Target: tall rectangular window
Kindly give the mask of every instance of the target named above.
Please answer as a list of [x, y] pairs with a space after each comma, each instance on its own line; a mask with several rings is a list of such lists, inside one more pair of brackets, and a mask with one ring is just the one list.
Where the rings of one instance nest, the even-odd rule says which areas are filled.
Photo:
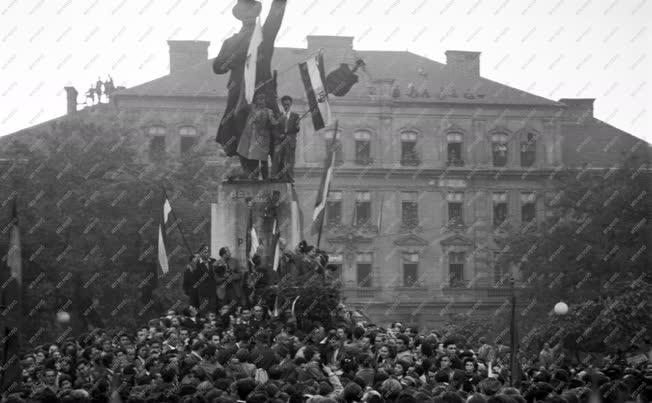
[[418, 286], [418, 275], [419, 255], [416, 253], [403, 253], [402, 256], [403, 282], [403, 287], [414, 287]]
[[531, 192], [525, 192], [521, 194], [521, 223], [526, 224], [531, 222], [536, 219], [535, 197], [535, 193]]
[[508, 148], [507, 135], [503, 134], [492, 134], [492, 151], [493, 167], [506, 167], [507, 163]]
[[328, 257], [329, 257], [328, 261], [329, 271], [333, 279], [338, 279], [341, 283], [343, 274], [342, 272], [343, 264], [343, 258], [342, 254], [336, 253], [329, 253]]
[[164, 160], [166, 152], [166, 129], [161, 126], [152, 126], [147, 129], [147, 133], [149, 137], [150, 141], [149, 146], [149, 152], [150, 160], [155, 161], [160, 161]]
[[372, 287], [373, 283], [372, 278], [372, 270], [373, 258], [371, 253], [358, 253], [356, 257], [356, 265], [357, 283], [358, 287]]
[[419, 224], [418, 209], [418, 192], [402, 192], [401, 197], [402, 227], [408, 229], [416, 228]]
[[494, 228], [500, 227], [505, 221], [507, 217], [508, 206], [507, 199], [507, 194], [503, 192], [493, 193], [492, 197], [493, 207], [493, 224]]
[[367, 131], [357, 131], [354, 133], [355, 145], [355, 160], [356, 164], [361, 165], [369, 165], [371, 162], [371, 134]]
[[417, 133], [413, 132], [401, 132], [401, 165], [412, 166], [419, 164], [419, 159], [417, 149]]
[[356, 192], [354, 212], [354, 222], [356, 226], [361, 226], [369, 224], [371, 219], [371, 193], [366, 191]]
[[529, 167], [533, 166], [536, 160], [536, 137], [534, 133], [528, 132], [528, 133], [521, 135], [520, 151], [521, 167]]
[[196, 147], [198, 143], [197, 129], [191, 126], [184, 126], [179, 129], [180, 141], [180, 151], [181, 155], [188, 155], [195, 151]]
[[459, 287], [464, 285], [464, 276], [465, 252], [449, 252], [449, 269], [450, 287]]
[[462, 166], [464, 165], [462, 149], [463, 137], [461, 133], [449, 133], [446, 138], [447, 140], [447, 164], [450, 166]]
[[447, 196], [448, 214], [448, 225], [464, 225], [463, 214], [463, 198], [464, 200], [463, 192], [449, 192]]
[[342, 223], [342, 199], [343, 195], [341, 191], [330, 191], [327, 197], [326, 210], [326, 218], [327, 226], [335, 226]]

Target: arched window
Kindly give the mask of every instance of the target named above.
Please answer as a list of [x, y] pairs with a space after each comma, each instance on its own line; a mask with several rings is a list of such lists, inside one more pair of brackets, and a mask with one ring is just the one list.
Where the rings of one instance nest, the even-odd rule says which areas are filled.
[[371, 159], [371, 132], [364, 130], [354, 132], [355, 148], [355, 163], [359, 165], [368, 165], [372, 162]]
[[180, 144], [180, 151], [181, 155], [186, 155], [190, 154], [195, 151], [198, 143], [198, 133], [196, 128], [192, 126], [184, 126], [179, 128]]
[[166, 131], [165, 127], [161, 126], [151, 126], [147, 128], [146, 132], [149, 138], [149, 156], [151, 161], [158, 162], [165, 160], [166, 148]]
[[412, 166], [419, 165], [420, 161], [419, 156], [417, 150], [417, 133], [412, 131], [401, 132], [400, 138], [401, 142], [401, 165]]
[[508, 139], [507, 135], [503, 134], [494, 134], [491, 136], [492, 152], [492, 159], [494, 167], [503, 167], [507, 165], [508, 147]]
[[[336, 133], [332, 130], [325, 132], [324, 137], [325, 151], [325, 155], [329, 155], [329, 151], [331, 146], [334, 148], [335, 156], [334, 162], [336, 166], [342, 164], [344, 160], [343, 149], [341, 141], [341, 131]], [[335, 140], [333, 143], [333, 138], [335, 135]]]
[[520, 158], [522, 167], [530, 167], [534, 165], [536, 161], [536, 135], [530, 131], [525, 133], [521, 134], [520, 145]]
[[464, 166], [463, 155], [463, 137], [461, 133], [457, 133], [448, 133], [446, 137], [447, 143], [447, 165], [452, 166]]

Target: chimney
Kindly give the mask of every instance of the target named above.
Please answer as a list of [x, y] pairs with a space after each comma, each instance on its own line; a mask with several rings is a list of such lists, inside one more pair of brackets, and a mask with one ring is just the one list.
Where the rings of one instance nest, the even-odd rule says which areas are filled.
[[461, 71], [474, 76], [480, 76], [480, 56], [481, 52], [452, 50], [448, 50], [445, 52], [446, 58], [446, 65], [451, 68], [457, 71]]
[[594, 105], [595, 98], [562, 98], [558, 101], [568, 106], [565, 112], [565, 116], [576, 120], [578, 124], [582, 124], [586, 118], [592, 118], [593, 116]]
[[170, 73], [175, 73], [184, 70], [208, 60], [208, 48], [211, 42], [207, 41], [179, 40], [168, 40], [170, 61]]
[[67, 99], [67, 114], [69, 115], [77, 111], [77, 100], [78, 92], [74, 87], [70, 86], [63, 87], [65, 88]]

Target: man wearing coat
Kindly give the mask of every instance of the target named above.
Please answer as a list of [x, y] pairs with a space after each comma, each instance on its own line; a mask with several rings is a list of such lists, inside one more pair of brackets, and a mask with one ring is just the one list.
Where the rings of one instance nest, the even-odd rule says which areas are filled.
[[246, 300], [243, 285], [243, 271], [238, 261], [232, 257], [228, 247], [222, 247], [219, 251], [220, 259], [216, 265], [216, 272], [217, 294], [220, 300], [223, 305], [231, 304], [235, 304], [243, 306], [246, 305]]
[[297, 135], [300, 130], [299, 124], [300, 118], [298, 114], [292, 111], [292, 106], [293, 100], [290, 96], [286, 95], [281, 98], [283, 110], [279, 120], [277, 134], [274, 139], [274, 150], [272, 167], [273, 179], [292, 182], [294, 177], [295, 151], [296, 151]]
[[[228, 87], [227, 105], [217, 132], [216, 141], [221, 144], [227, 156], [233, 156], [238, 155], [238, 147], [242, 133], [246, 125], [248, 113], [244, 96], [244, 74], [249, 44], [254, 30], [256, 19], [260, 14], [262, 7], [260, 1], [248, 0], [239, 0], [233, 9], [233, 15], [243, 23], [240, 31], [224, 41], [221, 49], [213, 64], [213, 71], [217, 74], [225, 74], [230, 71]], [[266, 106], [276, 114], [279, 112], [277, 101], [275, 76], [272, 76], [271, 63], [274, 50], [274, 43], [283, 19], [287, 0], [273, 0], [270, 11], [262, 27], [262, 41], [258, 49], [256, 68], [256, 88], [266, 94]], [[248, 175], [257, 168], [259, 162], [240, 155], [240, 161], [245, 174]]]
[[216, 259], [210, 257], [208, 245], [202, 245], [198, 252], [192, 260], [195, 265], [195, 274], [196, 282], [193, 286], [197, 289], [199, 304], [197, 308], [204, 312], [216, 312], [217, 308], [216, 282], [214, 274], [215, 266], [217, 262]]

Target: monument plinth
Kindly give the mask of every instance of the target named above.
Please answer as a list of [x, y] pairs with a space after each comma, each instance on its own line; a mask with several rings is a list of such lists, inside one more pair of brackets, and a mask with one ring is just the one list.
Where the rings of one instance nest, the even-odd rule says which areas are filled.
[[259, 253], [263, 260], [263, 264], [271, 266], [274, 254], [273, 234], [275, 222], [281, 237], [285, 239], [288, 245], [292, 247], [299, 242], [298, 235], [298, 206], [293, 201], [291, 184], [270, 182], [253, 181], [249, 182], [224, 182], [218, 188], [216, 202], [211, 204], [211, 255], [218, 259], [220, 247], [226, 246], [230, 248], [234, 257], [246, 263], [246, 241], [250, 215], [260, 243]]

